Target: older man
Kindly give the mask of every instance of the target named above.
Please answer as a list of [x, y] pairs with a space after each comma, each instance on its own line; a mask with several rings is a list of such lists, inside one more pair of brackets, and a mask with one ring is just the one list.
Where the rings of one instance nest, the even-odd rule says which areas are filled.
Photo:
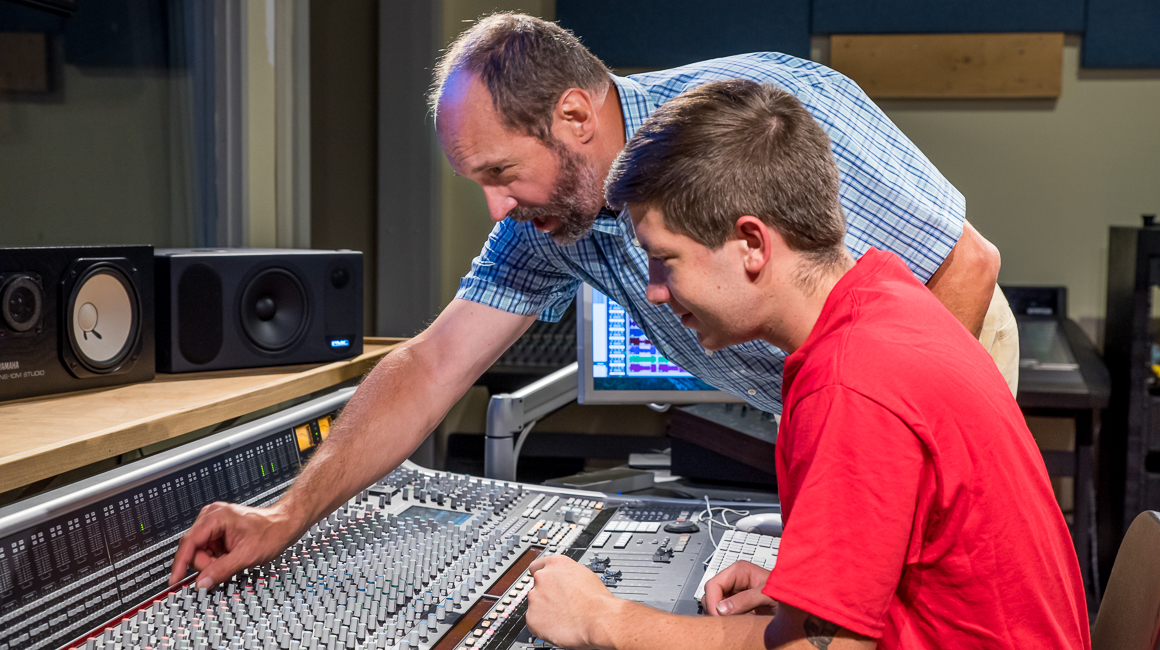
[[432, 98], [440, 141], [455, 171], [481, 184], [496, 227], [455, 298], [429, 328], [384, 359], [361, 385], [326, 442], [286, 496], [272, 507], [259, 509], [223, 504], [208, 505], [178, 547], [170, 580], [177, 581], [191, 567], [201, 571], [199, 585], [214, 585], [245, 567], [274, 557], [312, 524], [406, 459], [466, 390], [536, 318], [557, 319], [584, 280], [625, 306], [667, 357], [714, 386], [730, 392], [767, 411], [779, 412], [784, 352], [765, 342], [749, 342], [716, 351], [704, 349], [667, 306], [652, 305], [645, 296], [650, 261], [634, 243], [630, 219], [603, 206], [602, 182], [625, 142], [657, 107], [684, 90], [715, 80], [739, 77], [774, 84], [797, 96], [829, 134], [842, 178], [841, 200], [849, 222], [845, 244], [856, 257], [873, 247], [895, 252], [973, 335], [979, 335], [995, 296], [998, 251], [964, 221], [964, 198], [850, 80], [820, 65], [781, 54], [749, 54], [634, 77], [616, 77], [571, 34], [552, 23], [519, 14], [497, 14], [481, 20], [450, 46], [437, 69]]

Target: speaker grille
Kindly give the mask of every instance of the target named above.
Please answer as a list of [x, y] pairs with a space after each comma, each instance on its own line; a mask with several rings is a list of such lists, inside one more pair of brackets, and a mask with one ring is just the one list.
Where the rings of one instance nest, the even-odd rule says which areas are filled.
[[306, 328], [308, 317], [308, 305], [304, 287], [298, 278], [288, 270], [280, 268], [269, 268], [258, 273], [243, 289], [239, 314], [243, 331], [252, 344], [267, 352], [282, 352], [294, 346], [300, 339]]
[[187, 268], [178, 280], [177, 316], [178, 324], [178, 348], [184, 358], [193, 364], [205, 364], [215, 359], [221, 350], [223, 342], [223, 303], [221, 278], [213, 268], [206, 264], [196, 263]]

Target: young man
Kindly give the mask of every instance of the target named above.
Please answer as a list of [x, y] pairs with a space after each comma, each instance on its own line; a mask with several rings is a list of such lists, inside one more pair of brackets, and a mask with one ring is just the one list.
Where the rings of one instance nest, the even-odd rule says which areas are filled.
[[[612, 168], [606, 190], [610, 206], [628, 206], [638, 240], [650, 259], [649, 300], [668, 305], [708, 351], [759, 339], [787, 351], [776, 469], [785, 526], [777, 564], [771, 573], [743, 562], [709, 582], [704, 604], [712, 617], [678, 617], [614, 598], [588, 570], [561, 556], [536, 560], [527, 622], [534, 634], [568, 648], [657, 648], [1089, 648], [1086, 606], [1076, 557], [1041, 458], [1003, 378], [982, 347], [894, 254], [870, 249], [856, 264], [841, 242], [846, 228], [838, 193], [839, 177], [826, 134], [796, 98], [770, 85], [734, 80], [703, 85], [666, 103], [638, 130]], [[775, 616], [720, 616], [774, 610]]]

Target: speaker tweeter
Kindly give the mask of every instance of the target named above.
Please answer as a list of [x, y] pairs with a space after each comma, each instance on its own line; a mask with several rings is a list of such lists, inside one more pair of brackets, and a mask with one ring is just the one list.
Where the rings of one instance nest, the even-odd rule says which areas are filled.
[[0, 329], [0, 335], [19, 336], [29, 336], [39, 334], [42, 330], [45, 305], [45, 297], [39, 276], [34, 274], [16, 273], [0, 281], [0, 310], [5, 328]]

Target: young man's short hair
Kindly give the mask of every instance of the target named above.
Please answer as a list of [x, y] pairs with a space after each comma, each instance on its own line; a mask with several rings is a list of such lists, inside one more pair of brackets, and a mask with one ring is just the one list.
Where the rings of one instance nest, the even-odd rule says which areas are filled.
[[465, 71], [478, 75], [491, 94], [493, 103], [505, 126], [547, 142], [552, 141], [551, 130], [553, 111], [562, 94], [570, 88], [578, 88], [597, 93], [605, 92], [611, 84], [609, 69], [569, 31], [552, 22], [525, 15], [505, 12], [491, 15], [481, 19], [452, 42], [436, 66], [434, 83], [428, 98], [431, 109], [436, 111], [447, 77], [454, 71]]
[[839, 174], [827, 134], [794, 96], [774, 86], [747, 80], [710, 82], [683, 93], [660, 106], [630, 140], [611, 168], [605, 187], [608, 204], [616, 210], [631, 205], [660, 209], [667, 227], [715, 250], [728, 240], [739, 217], [751, 214], [776, 230], [792, 249], [825, 266], [840, 261], [846, 222], [839, 201]]

